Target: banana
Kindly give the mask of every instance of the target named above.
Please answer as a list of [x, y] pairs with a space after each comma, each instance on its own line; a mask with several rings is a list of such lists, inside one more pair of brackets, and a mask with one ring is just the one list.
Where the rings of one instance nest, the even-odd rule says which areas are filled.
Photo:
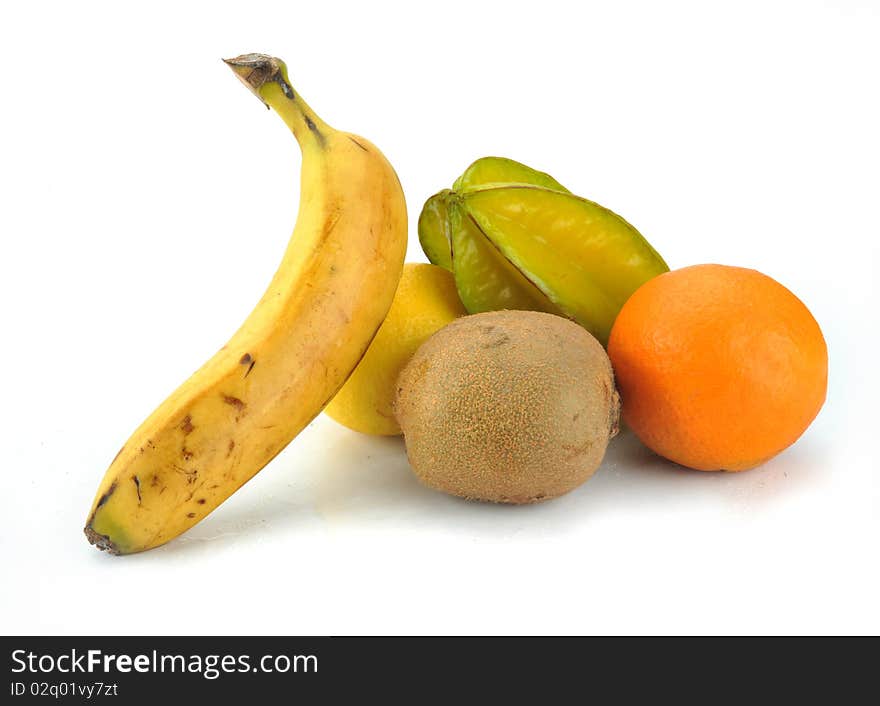
[[194, 526], [260, 470], [294, 438], [334, 396], [361, 359], [389, 309], [401, 274], [407, 241], [407, 217], [403, 192], [393, 168], [376, 147], [362, 137], [335, 130], [322, 121], [291, 87], [283, 61], [265, 55], [249, 54], [225, 61], [246, 86], [281, 117], [297, 139], [302, 152], [301, 192], [296, 226], [280, 266], [259, 303], [226, 345], [176, 390], [137, 429], [112, 462], [98, 489], [84, 529], [89, 542], [114, 554], [135, 553], [161, 545]]

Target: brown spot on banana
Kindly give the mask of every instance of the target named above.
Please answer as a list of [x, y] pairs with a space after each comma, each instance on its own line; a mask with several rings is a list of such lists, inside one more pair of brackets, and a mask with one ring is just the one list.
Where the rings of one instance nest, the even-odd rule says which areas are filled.
[[171, 464], [171, 466], [176, 472], [181, 474], [185, 476], [188, 484], [193, 484], [197, 480], [198, 474], [198, 469], [193, 469], [189, 470], [181, 467], [176, 464]]
[[234, 407], [240, 412], [244, 410], [247, 404], [240, 399], [234, 396], [224, 394], [223, 399], [225, 403]]
[[111, 485], [109, 489], [102, 495], [96, 505], [96, 509], [102, 507], [109, 499], [115, 491], [117, 487], [117, 483], [115, 480]]
[[113, 554], [119, 554], [118, 550], [108, 536], [97, 533], [92, 527], [96, 511], [105, 504], [113, 494], [118, 486], [115, 480], [104, 494], [103, 493], [96, 504], [95, 508], [88, 520], [84, 529], [84, 532], [89, 542], [100, 550], [109, 552]]
[[239, 364], [244, 366], [248, 366], [246, 371], [244, 375], [245, 378], [250, 374], [256, 362], [250, 354], [251, 353], [246, 353], [239, 359]]
[[192, 423], [191, 415], [187, 414], [184, 418], [180, 425], [180, 429], [183, 431], [184, 435], [187, 435], [193, 431], [194, 427]]

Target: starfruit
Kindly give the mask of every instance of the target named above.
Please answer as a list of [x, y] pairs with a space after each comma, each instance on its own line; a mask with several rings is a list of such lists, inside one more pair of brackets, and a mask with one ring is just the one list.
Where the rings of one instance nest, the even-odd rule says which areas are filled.
[[659, 254], [635, 228], [618, 215], [600, 205], [571, 193], [551, 176], [509, 159], [489, 157], [475, 161], [455, 182], [452, 189], [444, 189], [427, 200], [418, 221], [419, 240], [430, 262], [452, 271], [461, 300], [470, 313], [504, 309], [536, 310], [559, 314], [577, 321], [605, 345], [616, 315], [632, 293], [647, 280], [670, 269]]

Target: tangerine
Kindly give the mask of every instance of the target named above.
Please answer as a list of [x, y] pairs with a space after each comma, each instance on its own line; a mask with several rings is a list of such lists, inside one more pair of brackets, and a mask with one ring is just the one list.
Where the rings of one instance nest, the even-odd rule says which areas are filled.
[[640, 287], [623, 306], [613, 326], [608, 347], [622, 401], [622, 417], [646, 446], [672, 461], [697, 470], [745, 471], [766, 461], [796, 442], [817, 415], [825, 400], [827, 383], [827, 347], [819, 326], [806, 306], [779, 282], [753, 269], [710, 264], [687, 267], [657, 276]]

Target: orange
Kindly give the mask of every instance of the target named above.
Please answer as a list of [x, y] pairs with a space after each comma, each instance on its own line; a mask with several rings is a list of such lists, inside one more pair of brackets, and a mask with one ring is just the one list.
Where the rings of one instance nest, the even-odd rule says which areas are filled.
[[755, 467], [789, 447], [802, 435], [824, 404], [827, 382], [827, 348], [821, 329], [805, 305], [784, 286], [756, 270], [712, 264], [693, 266], [662, 274], [644, 284], [628, 299], [613, 325], [608, 348], [622, 400], [622, 417], [643, 443], [657, 453], [690, 469], [740, 471]]

